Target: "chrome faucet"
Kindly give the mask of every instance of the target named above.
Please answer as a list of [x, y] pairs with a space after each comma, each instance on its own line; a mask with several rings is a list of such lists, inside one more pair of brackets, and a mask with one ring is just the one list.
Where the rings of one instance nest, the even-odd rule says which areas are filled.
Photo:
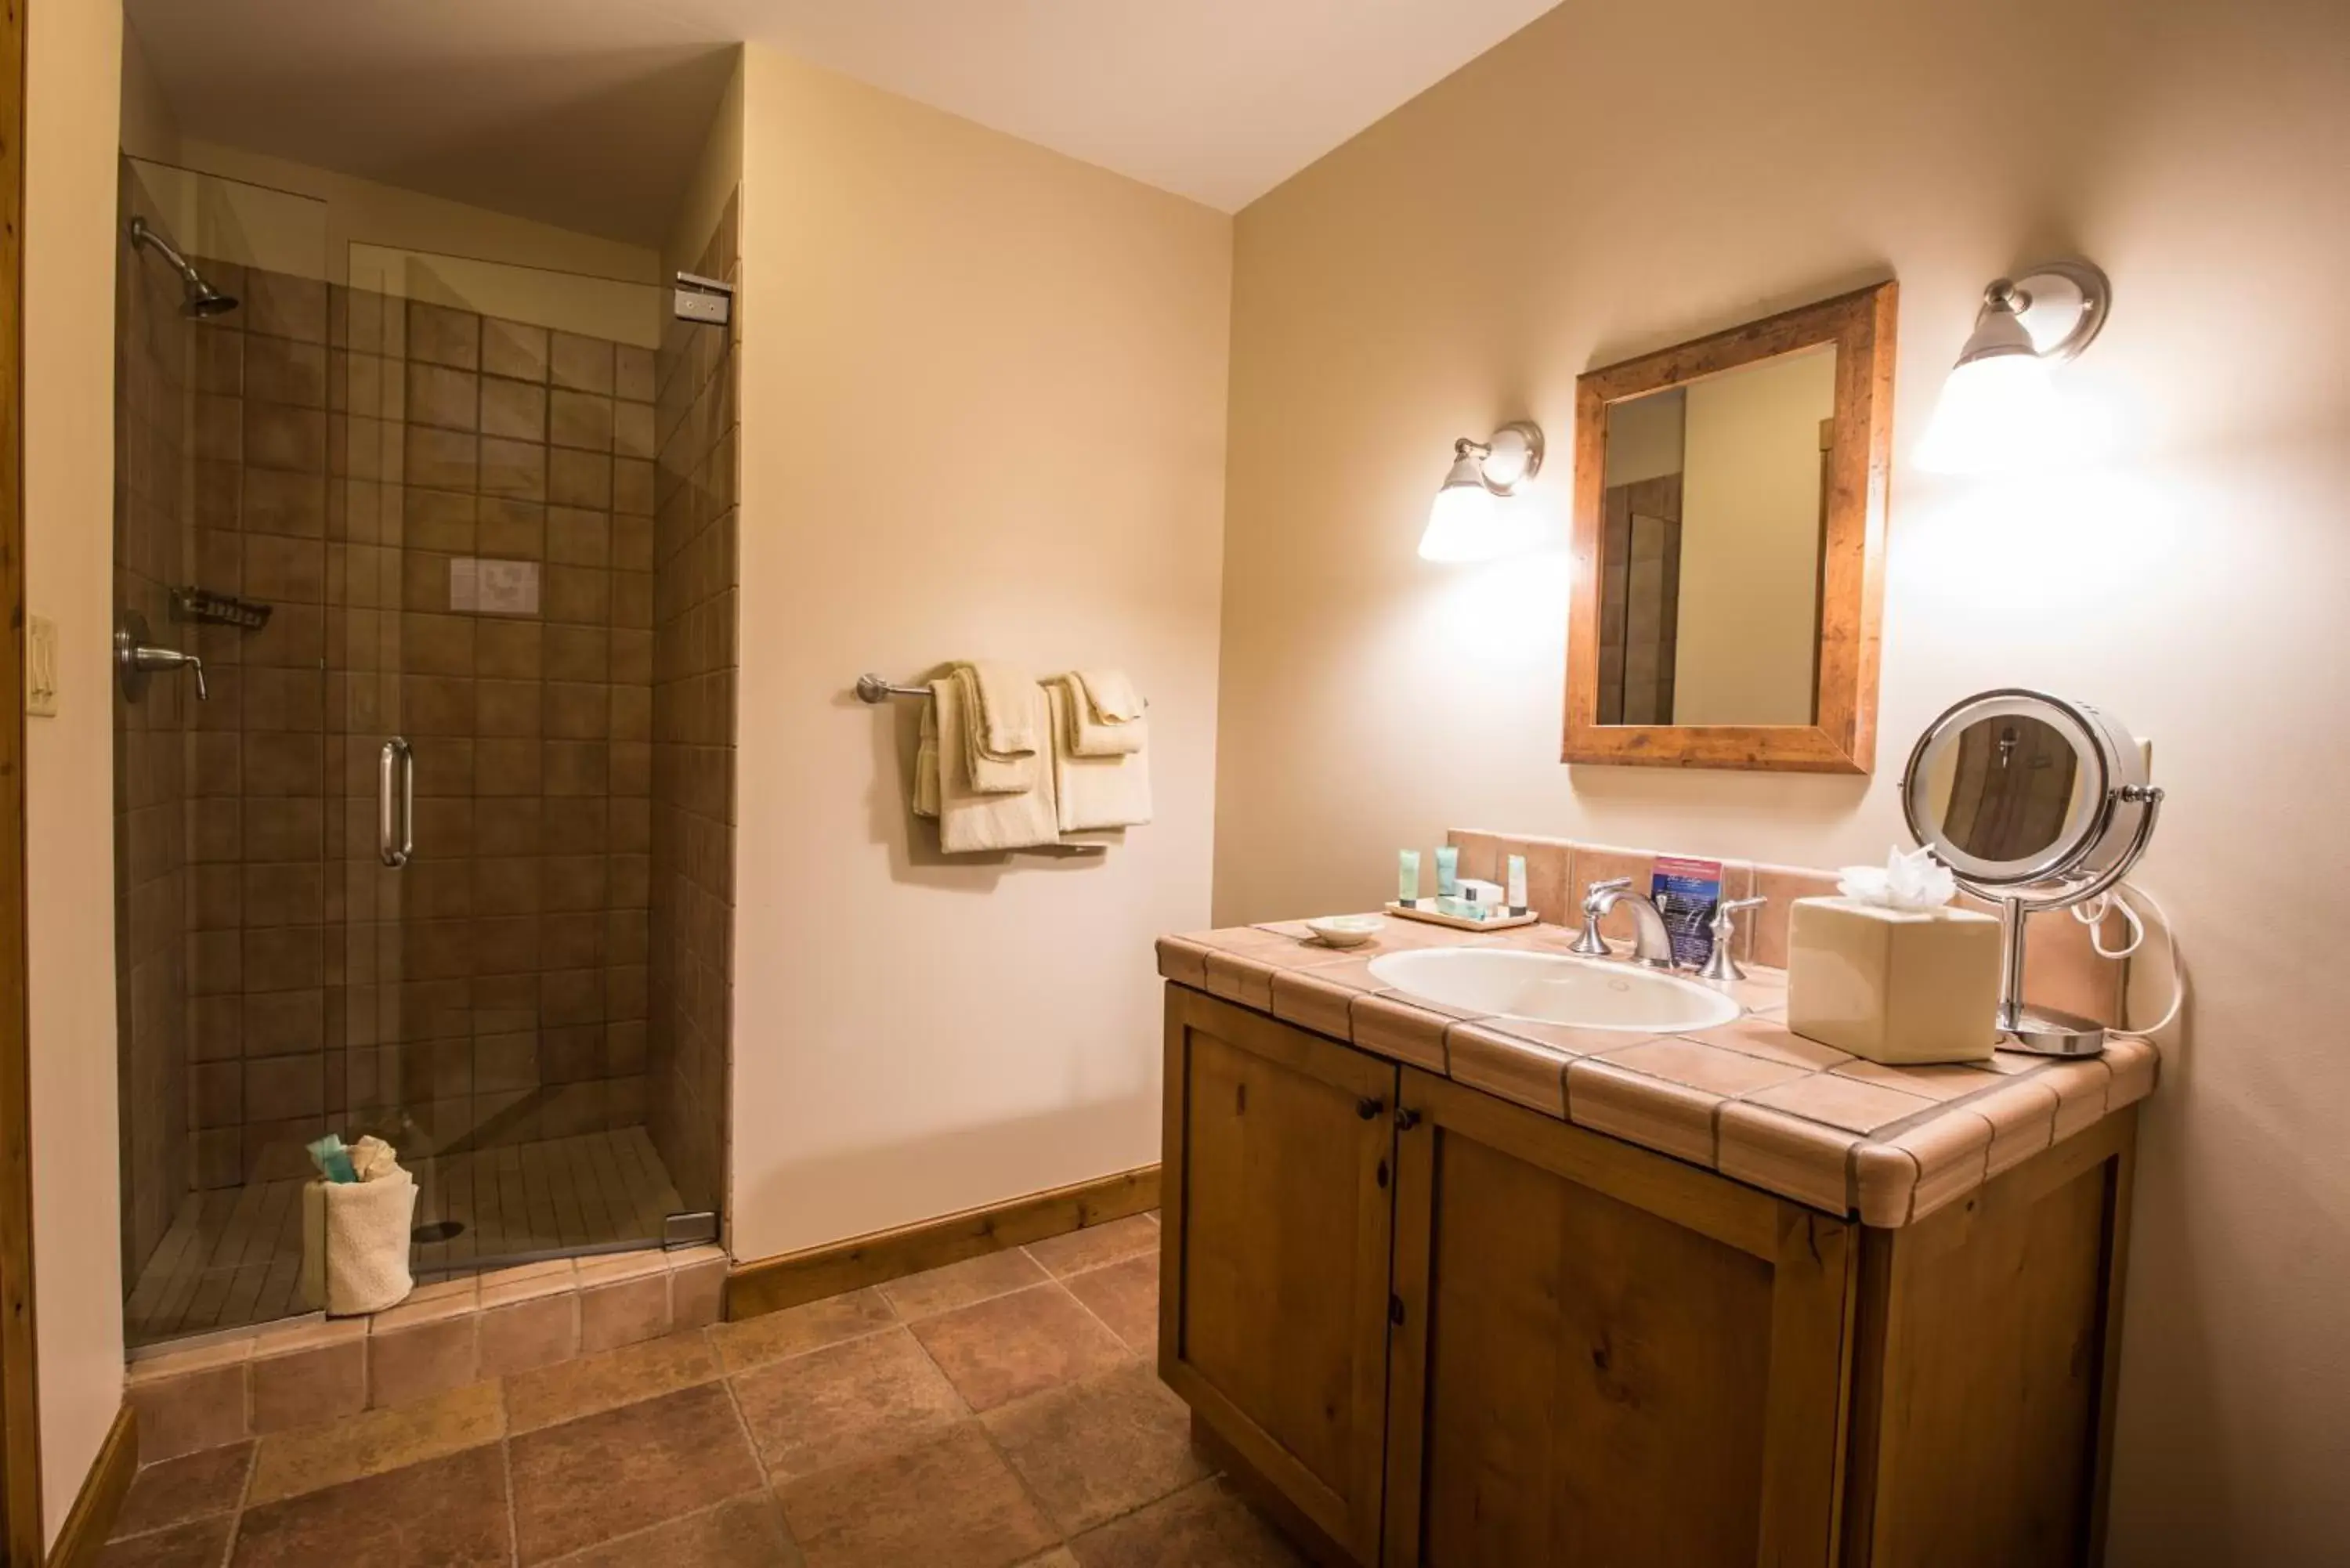
[[1601, 919], [1621, 903], [1630, 908], [1635, 928], [1633, 961], [1645, 967], [1669, 970], [1675, 967], [1671, 934], [1659, 909], [1649, 898], [1631, 890], [1631, 878], [1620, 877], [1589, 884], [1582, 905], [1585, 929], [1568, 950], [1586, 956], [1608, 956], [1611, 951], [1598, 929]]

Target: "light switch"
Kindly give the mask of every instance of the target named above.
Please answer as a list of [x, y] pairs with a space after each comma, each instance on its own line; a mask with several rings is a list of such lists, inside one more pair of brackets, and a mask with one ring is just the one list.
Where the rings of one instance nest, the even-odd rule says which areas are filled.
[[26, 711], [28, 716], [55, 717], [57, 711], [57, 634], [53, 619], [35, 614], [27, 618]]

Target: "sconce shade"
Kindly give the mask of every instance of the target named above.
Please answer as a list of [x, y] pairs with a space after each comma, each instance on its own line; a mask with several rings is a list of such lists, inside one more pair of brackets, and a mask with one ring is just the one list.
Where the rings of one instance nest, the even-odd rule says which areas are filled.
[[1423, 559], [1439, 562], [1467, 562], [1491, 559], [1525, 548], [1533, 540], [1533, 522], [1507, 505], [1507, 498], [1540, 471], [1544, 441], [1539, 428], [1527, 421], [1513, 421], [1495, 431], [1490, 443], [1463, 438], [1455, 442], [1455, 458], [1435, 498], [1418, 551]]
[[2068, 410], [2054, 383], [2050, 368], [2075, 357], [2101, 329], [2110, 301], [2110, 287], [2102, 271], [2084, 261], [2045, 264], [2015, 281], [1998, 279], [1987, 288], [1975, 325], [1946, 382], [1916, 457], [1921, 468], [1942, 473], [2013, 472], [2043, 466], [2061, 457], [2072, 437]]

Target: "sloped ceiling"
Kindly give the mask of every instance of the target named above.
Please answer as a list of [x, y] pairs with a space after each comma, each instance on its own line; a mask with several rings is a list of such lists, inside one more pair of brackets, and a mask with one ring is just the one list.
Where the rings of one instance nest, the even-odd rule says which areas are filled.
[[731, 45], [745, 39], [772, 43], [808, 60], [1225, 211], [1235, 210], [1545, 11], [1549, 0], [129, 0], [127, 10], [155, 74], [189, 134], [618, 239], [650, 244], [662, 237], [729, 71]]

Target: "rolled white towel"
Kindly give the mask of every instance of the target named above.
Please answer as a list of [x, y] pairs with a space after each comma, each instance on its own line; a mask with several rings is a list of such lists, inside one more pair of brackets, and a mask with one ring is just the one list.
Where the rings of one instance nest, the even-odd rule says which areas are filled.
[[1075, 671], [1063, 678], [1070, 689], [1070, 701], [1066, 703], [1066, 739], [1061, 742], [1078, 757], [1124, 756], [1143, 751], [1149, 732], [1143, 704], [1122, 670], [1106, 669]]
[[336, 1317], [383, 1311], [403, 1300], [414, 1287], [409, 1262], [411, 1236], [418, 1191], [411, 1174], [394, 1164], [372, 1179], [352, 1182], [313, 1181], [303, 1191], [305, 1236], [302, 1286], [307, 1303]]

